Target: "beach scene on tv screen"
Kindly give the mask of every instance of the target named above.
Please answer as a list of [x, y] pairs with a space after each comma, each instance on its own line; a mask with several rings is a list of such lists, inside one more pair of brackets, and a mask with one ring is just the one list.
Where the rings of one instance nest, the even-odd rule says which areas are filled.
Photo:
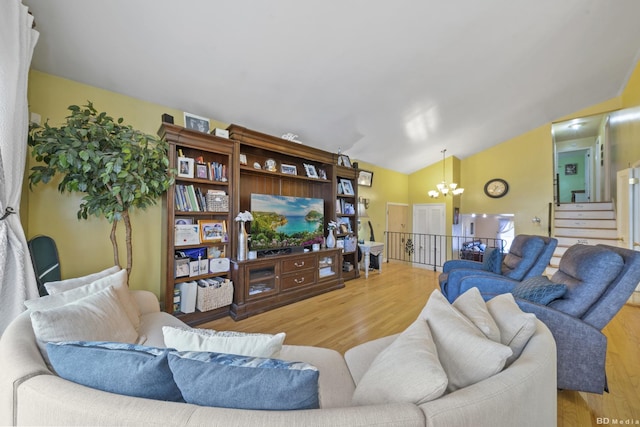
[[324, 235], [324, 199], [258, 194], [251, 194], [251, 211], [253, 218], [251, 222], [251, 248], [255, 250], [299, 246], [309, 246], [315, 243], [321, 243]]

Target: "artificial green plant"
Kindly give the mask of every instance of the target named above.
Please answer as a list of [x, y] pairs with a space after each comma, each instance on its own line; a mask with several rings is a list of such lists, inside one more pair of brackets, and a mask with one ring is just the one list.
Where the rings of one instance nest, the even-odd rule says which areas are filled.
[[32, 167], [29, 177], [30, 188], [41, 182], [48, 183], [57, 174], [63, 175], [58, 187], [59, 192], [84, 193], [77, 214], [78, 219], [86, 219], [90, 216], [104, 217], [112, 224], [110, 238], [113, 247], [114, 263], [120, 266], [116, 230], [120, 220], [124, 221], [127, 256], [127, 273], [130, 274], [132, 267], [132, 228], [130, 214], [131, 209], [143, 209], [154, 204], [173, 182], [173, 171], [168, 170], [168, 142], [134, 129], [129, 125], [125, 125], [122, 118], [115, 120], [103, 112], [98, 113], [91, 103], [80, 107], [73, 104], [67, 108], [71, 111], [64, 124], [58, 127], [52, 127], [46, 122], [43, 126], [33, 124], [30, 130], [28, 144], [33, 147], [32, 154], [35, 159], [43, 164]]

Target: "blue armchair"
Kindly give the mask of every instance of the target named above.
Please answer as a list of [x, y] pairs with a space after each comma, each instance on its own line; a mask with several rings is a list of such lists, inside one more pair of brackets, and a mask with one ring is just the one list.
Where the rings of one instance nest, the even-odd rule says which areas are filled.
[[495, 278], [504, 277], [518, 281], [531, 277], [541, 275], [547, 267], [557, 245], [557, 239], [543, 236], [519, 235], [514, 238], [508, 254], [502, 260], [500, 251], [485, 254], [483, 262], [478, 262], [466, 260], [449, 260], [444, 263], [442, 272], [439, 277], [439, 283], [442, 292], [451, 303], [463, 292], [460, 288], [460, 281], [465, 277], [472, 275], [484, 275]]
[[[521, 282], [503, 277], [469, 276], [462, 279], [460, 285], [461, 292], [476, 286], [487, 300], [496, 294], [511, 292], [523, 311], [534, 313], [551, 331], [556, 341], [558, 356], [558, 388], [582, 391], [600, 394], [608, 390], [606, 379], [605, 363], [607, 339], [601, 331], [615, 315], [631, 296], [640, 281], [640, 252], [606, 245], [591, 246], [578, 244], [569, 248], [561, 258], [559, 269], [549, 280], [542, 277], [533, 277]], [[523, 290], [532, 284], [542, 287], [564, 285], [566, 294], [545, 304], [521, 298]]]

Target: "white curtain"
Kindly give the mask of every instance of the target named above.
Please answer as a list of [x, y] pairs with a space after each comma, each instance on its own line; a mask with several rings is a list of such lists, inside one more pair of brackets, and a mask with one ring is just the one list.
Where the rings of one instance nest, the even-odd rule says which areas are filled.
[[28, 14], [27, 8], [18, 0], [1, 0], [0, 5], [0, 219], [0, 335], [13, 319], [24, 310], [24, 301], [38, 296], [37, 286], [24, 232], [20, 221], [19, 212], [23, 178], [25, 169], [27, 150], [28, 118], [27, 89], [28, 73], [34, 48], [38, 38], [38, 32], [32, 29], [33, 17]]

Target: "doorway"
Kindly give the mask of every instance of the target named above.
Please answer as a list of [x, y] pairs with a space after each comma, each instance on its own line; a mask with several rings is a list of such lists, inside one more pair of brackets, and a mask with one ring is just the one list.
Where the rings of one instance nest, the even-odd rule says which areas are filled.
[[446, 247], [441, 240], [446, 236], [446, 204], [415, 204], [413, 207], [413, 232], [415, 237], [413, 257], [413, 262], [416, 263], [437, 266], [442, 266], [446, 260]]

